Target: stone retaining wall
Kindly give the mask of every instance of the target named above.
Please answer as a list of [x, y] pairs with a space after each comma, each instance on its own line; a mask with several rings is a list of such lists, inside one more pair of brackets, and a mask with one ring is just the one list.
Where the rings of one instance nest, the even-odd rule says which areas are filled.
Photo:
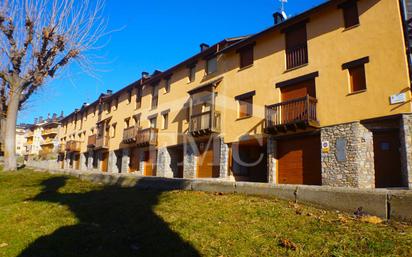
[[269, 197], [274, 197], [299, 203], [310, 204], [328, 209], [339, 210], [350, 213], [355, 212], [360, 206], [367, 213], [387, 219], [391, 219], [412, 222], [412, 191], [402, 190], [368, 189], [361, 189], [339, 188], [320, 186], [314, 186], [276, 185], [264, 183], [233, 182], [225, 180], [180, 179], [151, 177], [143, 177], [127, 174], [108, 174], [88, 172], [62, 171], [52, 171], [48, 168], [47, 172], [54, 174], [58, 174], [74, 176], [84, 180], [111, 185], [116, 185], [122, 187], [136, 187], [145, 189], [160, 190], [187, 190], [213, 192], [236, 193]]

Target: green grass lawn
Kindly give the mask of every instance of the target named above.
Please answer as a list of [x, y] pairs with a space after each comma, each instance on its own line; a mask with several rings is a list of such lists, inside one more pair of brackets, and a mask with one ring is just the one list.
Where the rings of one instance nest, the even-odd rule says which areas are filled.
[[[21, 171], [13, 173], [0, 172], [0, 256], [24, 256], [47, 257], [74, 256], [78, 257], [123, 256], [331, 256], [412, 256], [412, 226], [398, 223], [380, 224], [369, 224], [335, 212], [324, 211], [279, 200], [239, 195], [227, 195], [177, 191], [157, 192], [102, 186], [72, 178], [27, 171]], [[292, 246], [286, 247], [279, 242], [284, 241]]]

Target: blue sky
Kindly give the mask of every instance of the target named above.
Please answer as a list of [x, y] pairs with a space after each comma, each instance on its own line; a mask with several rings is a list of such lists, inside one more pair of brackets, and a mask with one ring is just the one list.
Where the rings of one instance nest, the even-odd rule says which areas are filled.
[[[94, 68], [97, 77], [91, 76], [84, 72], [77, 70], [75, 66], [69, 66], [67, 72], [58, 78], [46, 84], [30, 101], [26, 107], [19, 115], [19, 122], [30, 123], [38, 116], [46, 117], [48, 113], [59, 113], [63, 110], [66, 115], [78, 108], [85, 102], [89, 103], [95, 100], [100, 93], [110, 89], [116, 91], [139, 79], [142, 71], [164, 70], [184, 60], [199, 51], [199, 43], [213, 44], [224, 38], [256, 33], [272, 25], [273, 21], [272, 14], [279, 9], [278, 0], [215, 0], [205, 1], [183, 0], [178, 1], [164, 0], [106, 0], [105, 14], [109, 21], [108, 31], [123, 28], [119, 31], [111, 34], [105, 47], [92, 54], [100, 56], [98, 63]], [[287, 15], [295, 15], [319, 4], [325, 0], [289, 0], [286, 6]]]

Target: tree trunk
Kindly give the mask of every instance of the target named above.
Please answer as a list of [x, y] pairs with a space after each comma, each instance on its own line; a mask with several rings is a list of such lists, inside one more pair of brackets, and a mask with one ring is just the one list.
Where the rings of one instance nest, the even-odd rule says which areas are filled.
[[14, 92], [10, 93], [10, 95], [7, 112], [6, 123], [4, 143], [4, 171], [12, 171], [17, 170], [16, 147], [16, 126], [18, 110], [19, 108], [20, 94], [19, 90]]

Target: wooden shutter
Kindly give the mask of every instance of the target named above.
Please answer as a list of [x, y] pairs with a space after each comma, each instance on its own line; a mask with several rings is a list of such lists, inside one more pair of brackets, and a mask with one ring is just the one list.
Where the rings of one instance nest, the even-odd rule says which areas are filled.
[[345, 24], [345, 28], [349, 28], [351, 27], [359, 24], [359, 18], [357, 5], [356, 1], [351, 1], [342, 6], [343, 10], [344, 20]]
[[362, 66], [354, 67], [349, 69], [351, 86], [351, 92], [355, 92], [359, 91], [366, 90], [366, 81], [365, 70], [364, 65], [360, 65]]
[[240, 68], [243, 68], [252, 65], [254, 61], [254, 50], [253, 46], [247, 46], [239, 51], [240, 57]]

